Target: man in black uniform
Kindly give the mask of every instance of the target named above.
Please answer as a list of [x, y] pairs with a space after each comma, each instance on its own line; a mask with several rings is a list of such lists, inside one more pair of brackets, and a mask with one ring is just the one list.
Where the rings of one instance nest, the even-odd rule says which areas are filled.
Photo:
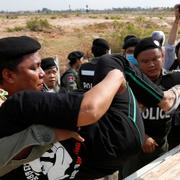
[[[169, 132], [171, 128], [172, 114], [167, 114], [161, 109], [157, 106], [151, 106], [143, 109], [142, 116], [145, 128], [145, 141], [142, 147], [141, 151], [132, 161], [132, 158], [125, 167], [125, 176], [135, 171], [149, 163], [163, 154], [168, 151], [168, 144], [167, 139]], [[140, 70], [145, 74], [156, 84], [163, 90], [167, 90], [177, 84], [180, 84], [180, 71], [172, 72], [167, 72], [163, 67], [163, 62], [164, 54], [161, 46], [159, 42], [151, 37], [149, 37], [141, 40], [137, 45], [135, 49], [134, 54], [135, 58], [137, 58]], [[179, 136], [175, 138], [179, 138]], [[132, 163], [133, 160], [133, 165]]]
[[109, 53], [110, 49], [110, 47], [108, 43], [105, 39], [99, 38], [95, 39], [94, 39], [92, 44], [91, 51], [94, 56], [94, 58], [87, 63], [81, 65], [79, 72], [80, 84], [81, 89], [85, 90], [85, 91], [89, 90], [92, 86], [93, 81], [95, 72], [96, 65], [98, 61], [99, 57], [105, 54]]

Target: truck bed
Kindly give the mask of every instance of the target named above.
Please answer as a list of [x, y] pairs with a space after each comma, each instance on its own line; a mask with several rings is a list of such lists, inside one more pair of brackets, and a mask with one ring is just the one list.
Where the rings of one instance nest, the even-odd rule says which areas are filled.
[[157, 159], [153, 161], [147, 165], [137, 171], [126, 178], [124, 179], [127, 180], [180, 180], [180, 145], [179, 145], [173, 149]]

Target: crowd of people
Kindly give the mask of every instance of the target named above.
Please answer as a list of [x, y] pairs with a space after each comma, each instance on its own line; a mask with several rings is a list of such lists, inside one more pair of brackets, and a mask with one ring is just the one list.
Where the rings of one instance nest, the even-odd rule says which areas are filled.
[[129, 33], [124, 39], [123, 54], [111, 54], [111, 48], [107, 40], [100, 38], [93, 39], [91, 50], [93, 58], [87, 62], [84, 61], [85, 55], [82, 51], [73, 51], [67, 56], [69, 68], [59, 77], [59, 66], [54, 57], [41, 58], [39, 52], [41, 45], [38, 41], [28, 36], [0, 38], [0, 114], [1, 118], [0, 145], [0, 180], [20, 179], [24, 180], [47, 179], [51, 180], [60, 179], [93, 180], [100, 178], [111, 179], [113, 172], [118, 172], [118, 179], [124, 178], [159, 157], [166, 152], [180, 144], [180, 118], [179, 114], [180, 92], [180, 42], [176, 38], [180, 21], [180, 4], [176, 4], [175, 9], [175, 18], [166, 44], [165, 35], [162, 31], [155, 31], [147, 37], [141, 38]]

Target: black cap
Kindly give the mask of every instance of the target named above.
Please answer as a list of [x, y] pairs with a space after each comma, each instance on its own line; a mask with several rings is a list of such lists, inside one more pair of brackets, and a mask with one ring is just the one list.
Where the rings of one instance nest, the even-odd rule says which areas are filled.
[[110, 47], [108, 43], [105, 39], [99, 38], [95, 39], [94, 38], [92, 45], [93, 46], [100, 47], [106, 50], [109, 50], [110, 48]]
[[71, 52], [68, 56], [68, 59], [71, 61], [75, 61], [82, 58], [84, 55], [84, 53], [80, 51], [75, 51]]
[[136, 36], [134, 35], [127, 35], [126, 37], [125, 35], [124, 42], [125, 43], [128, 39], [132, 38], [136, 38]]
[[52, 68], [55, 67], [57, 68], [57, 66], [54, 60], [54, 58], [50, 57], [46, 57], [48, 58], [43, 58], [41, 62], [41, 67], [43, 70], [47, 70]]
[[136, 37], [132, 37], [128, 38], [125, 42], [124, 40], [123, 49], [126, 49], [130, 47], [135, 47], [140, 41], [141, 40]]
[[8, 37], [0, 39], [0, 60], [4, 60], [12, 58], [16, 58], [21, 57], [25, 55], [33, 53], [40, 49], [41, 47], [40, 43], [34, 39], [30, 37], [26, 36], [21, 36], [17, 37]]
[[137, 44], [136, 48], [135, 46], [134, 57], [137, 58], [138, 54], [139, 54], [143, 51], [150, 49], [154, 49], [157, 48], [161, 49], [161, 45], [160, 45], [159, 41], [155, 40], [152, 39], [152, 37], [148, 37], [143, 39]]
[[165, 35], [163, 31], [153, 31], [151, 35], [151, 38], [152, 36], [153, 40], [155, 40], [159, 41], [161, 46], [164, 45], [165, 41]]

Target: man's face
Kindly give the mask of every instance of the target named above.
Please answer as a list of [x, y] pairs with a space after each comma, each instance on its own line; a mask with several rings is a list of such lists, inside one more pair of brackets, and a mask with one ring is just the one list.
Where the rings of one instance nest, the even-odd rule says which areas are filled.
[[55, 67], [50, 68], [52, 69], [45, 70], [45, 74], [44, 79], [45, 84], [49, 87], [47, 88], [51, 88], [51, 89], [55, 87], [57, 84], [57, 68]]
[[164, 57], [162, 51], [160, 49], [156, 48], [157, 49], [151, 49], [143, 51], [137, 56], [137, 58], [139, 65], [140, 70], [145, 74], [152, 80], [154, 81], [155, 80], [160, 76], [162, 70], [163, 64], [163, 59]]
[[23, 61], [17, 66], [17, 70], [13, 71], [13, 76], [14, 92], [17, 92], [21, 90], [35, 90], [39, 91], [42, 90], [43, 86], [43, 82], [44, 72], [41, 68], [41, 59], [38, 53], [38, 52], [28, 55], [26, 55], [23, 57]]

